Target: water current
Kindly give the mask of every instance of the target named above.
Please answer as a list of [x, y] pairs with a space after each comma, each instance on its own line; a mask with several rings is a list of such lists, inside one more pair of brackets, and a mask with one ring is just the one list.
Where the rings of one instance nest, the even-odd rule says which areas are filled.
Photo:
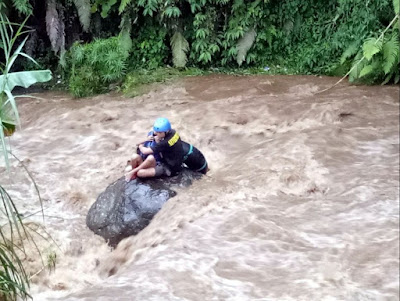
[[[334, 84], [338, 78], [306, 76], [254, 76], [242, 77], [214, 75], [189, 78], [155, 87], [146, 95], [130, 98], [114, 93], [83, 99], [73, 99], [66, 94], [55, 92], [36, 93], [37, 99], [23, 99], [19, 105], [22, 127], [10, 140], [14, 154], [27, 166], [37, 183], [43, 200], [44, 222], [34, 186], [19, 162], [12, 161], [11, 179], [2, 167], [0, 175], [1, 182], [16, 202], [27, 223], [43, 236], [51, 235], [54, 241], [37, 238], [44, 260], [57, 252], [56, 270], [43, 269], [33, 246], [28, 246], [25, 260], [29, 274], [33, 274], [31, 292], [34, 300], [260, 300], [271, 301], [296, 300], [399, 300], [399, 86], [355, 86], [344, 83], [322, 93], [316, 93]], [[136, 236], [125, 239], [112, 251], [102, 238], [93, 234], [85, 225], [86, 213], [97, 197], [108, 185], [122, 176], [125, 164], [137, 143], [143, 140], [155, 119], [160, 116], [167, 117], [184, 140], [193, 144], [204, 153], [211, 169], [206, 177], [178, 191], [178, 195], [167, 202], [148, 227]]]

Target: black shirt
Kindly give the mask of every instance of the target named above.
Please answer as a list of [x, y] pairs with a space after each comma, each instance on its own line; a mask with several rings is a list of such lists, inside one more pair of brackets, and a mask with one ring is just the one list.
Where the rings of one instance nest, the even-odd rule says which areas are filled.
[[156, 144], [149, 147], [156, 153], [154, 154], [161, 153], [162, 159], [163, 162], [168, 165], [172, 172], [174, 174], [181, 171], [183, 162], [184, 152], [182, 145], [182, 142], [178, 133], [174, 130], [170, 130], [163, 140]]

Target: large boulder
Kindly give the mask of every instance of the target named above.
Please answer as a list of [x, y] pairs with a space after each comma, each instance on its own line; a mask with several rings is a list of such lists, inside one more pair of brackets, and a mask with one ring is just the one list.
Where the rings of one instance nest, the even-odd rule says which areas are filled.
[[86, 219], [87, 226], [95, 233], [105, 238], [108, 243], [113, 246], [117, 245], [123, 238], [136, 234], [148, 225], [153, 217], [161, 208], [168, 199], [176, 195], [176, 193], [173, 189], [180, 186], [186, 187], [192, 184], [193, 179], [201, 178], [202, 174], [185, 169], [181, 173], [173, 177], [163, 178], [137, 179], [133, 180], [128, 183], [122, 178], [111, 184], [98, 197], [95, 203], [91, 206]]

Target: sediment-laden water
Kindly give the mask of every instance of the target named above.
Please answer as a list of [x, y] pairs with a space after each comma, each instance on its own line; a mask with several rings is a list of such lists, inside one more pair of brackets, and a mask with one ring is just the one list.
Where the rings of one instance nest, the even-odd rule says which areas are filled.
[[[27, 265], [32, 277], [32, 293], [34, 300], [349, 300], [399, 300], [399, 87], [340, 85], [323, 93], [315, 94], [335, 83], [337, 78], [302, 76], [264, 76], [238, 77], [214, 75], [187, 79], [155, 88], [148, 95], [127, 99], [117, 93], [76, 100], [64, 94], [52, 92], [35, 94], [42, 99], [25, 99], [19, 105], [23, 128], [11, 138], [13, 152], [28, 168], [37, 182], [43, 201], [46, 230], [55, 243], [37, 238], [45, 260], [56, 251], [57, 263], [55, 271], [43, 270], [32, 245], [28, 246]], [[86, 228], [85, 219], [87, 211], [98, 195], [111, 183], [122, 176], [123, 169], [137, 142], [142, 141], [155, 119], [160, 116], [167, 117], [184, 140], [193, 144], [206, 155], [211, 169], [208, 175], [167, 202], [148, 227], [138, 235], [122, 241], [115, 250], [111, 250], [102, 239]], [[31, 226], [45, 236], [40, 208], [33, 185], [19, 163], [13, 162], [10, 180], [3, 168], [0, 178]]]

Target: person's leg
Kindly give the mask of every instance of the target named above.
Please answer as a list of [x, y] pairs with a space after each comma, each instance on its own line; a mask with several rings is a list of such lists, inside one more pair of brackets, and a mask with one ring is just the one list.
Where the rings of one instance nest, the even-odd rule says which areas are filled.
[[155, 171], [156, 161], [153, 155], [149, 155], [141, 164], [125, 175], [125, 179], [129, 182], [130, 180], [134, 179], [138, 176], [139, 177], [151, 177], [155, 176]]
[[172, 174], [171, 170], [168, 167], [168, 166], [160, 162], [156, 162], [156, 163], [154, 167], [150, 167], [145, 169], [141, 169], [137, 172], [137, 176], [141, 178], [157, 177], [166, 176], [171, 176]]
[[129, 161], [127, 162], [127, 166], [125, 167], [125, 171], [126, 173], [129, 172], [140, 165], [143, 161], [142, 157], [139, 154], [135, 153], [134, 153]]

